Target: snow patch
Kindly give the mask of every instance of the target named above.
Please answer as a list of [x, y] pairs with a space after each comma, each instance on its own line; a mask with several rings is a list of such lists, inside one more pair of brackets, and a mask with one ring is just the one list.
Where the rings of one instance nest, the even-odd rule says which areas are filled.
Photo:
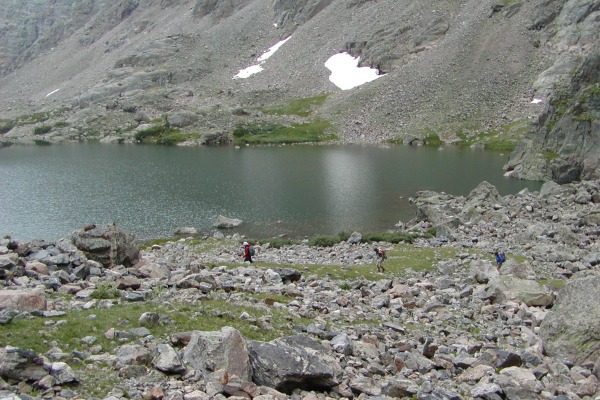
[[60, 90], [60, 88], [59, 88], [57, 89], [56, 89], [53, 91], [47, 94], [45, 97], [48, 97], [53, 94]]
[[257, 59], [258, 64], [253, 65], [244, 69], [240, 70], [237, 75], [234, 76], [233, 79], [243, 79], [247, 78], [252, 75], [262, 71], [263, 69], [261, 65], [263, 63], [268, 59], [284, 44], [291, 38], [291, 36], [279, 42], [270, 48]]
[[359, 56], [355, 58], [347, 53], [338, 53], [328, 59], [325, 63], [325, 67], [329, 69], [331, 73], [329, 80], [341, 89], [344, 90], [348, 90], [366, 83], [370, 82], [383, 76], [378, 74], [378, 70], [368, 67], [357, 67], [360, 60]]

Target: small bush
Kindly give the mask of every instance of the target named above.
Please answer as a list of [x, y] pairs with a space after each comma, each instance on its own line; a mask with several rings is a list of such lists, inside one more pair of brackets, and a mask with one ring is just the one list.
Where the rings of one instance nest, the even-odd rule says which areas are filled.
[[69, 126], [69, 123], [65, 121], [59, 121], [55, 123], [54, 126], [56, 128], [66, 127]]
[[0, 135], [9, 132], [14, 126], [14, 122], [10, 120], [0, 120]]
[[161, 125], [156, 125], [147, 129], [138, 131], [135, 135], [135, 139], [139, 141], [143, 141], [144, 139], [156, 136], [163, 132], [165, 127]]
[[276, 238], [274, 238], [269, 240], [271, 247], [278, 249], [285, 246], [289, 246], [295, 244], [295, 242], [290, 239]]
[[350, 235], [345, 232], [341, 232], [336, 235], [327, 236], [327, 235], [316, 236], [316, 237], [309, 239], [308, 245], [315, 247], [332, 247], [340, 242], [347, 241]]
[[43, 125], [34, 128], [33, 133], [35, 135], [43, 135], [51, 131], [53, 126]]
[[187, 137], [183, 134], [179, 132], [173, 132], [156, 140], [158, 144], [169, 145], [175, 145], [178, 143], [184, 142], [185, 141]]
[[120, 292], [112, 283], [108, 282], [100, 282], [95, 290], [91, 293], [90, 297], [94, 299], [114, 299], [120, 297]]
[[416, 237], [412, 235], [404, 232], [383, 232], [381, 233], [370, 233], [364, 234], [362, 238], [362, 242], [366, 243], [373, 242], [383, 242], [394, 243], [396, 244], [401, 242], [412, 243]]

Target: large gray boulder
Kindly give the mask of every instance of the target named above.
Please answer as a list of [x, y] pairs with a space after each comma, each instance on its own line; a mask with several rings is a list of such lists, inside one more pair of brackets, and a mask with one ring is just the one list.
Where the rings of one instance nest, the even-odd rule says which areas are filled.
[[291, 393], [294, 389], [313, 390], [326, 390], [339, 384], [339, 377], [342, 371], [336, 360], [325, 355], [326, 351], [321, 345], [306, 335], [297, 335], [289, 337], [277, 339], [269, 343], [253, 341], [248, 344], [254, 383], [274, 388], [282, 392]]
[[243, 222], [242, 220], [233, 218], [226, 217], [222, 215], [219, 215], [215, 221], [213, 225], [214, 227], [223, 229], [227, 229], [236, 227], [242, 224]]
[[43, 358], [32, 351], [10, 347], [0, 349], [0, 378], [5, 379], [10, 379], [25, 382], [36, 382], [48, 375], [48, 371], [44, 364]]
[[23, 311], [46, 310], [47, 305], [44, 292], [40, 290], [2, 290], [0, 293], [0, 310]]
[[522, 302], [529, 306], [548, 306], [552, 304], [554, 299], [551, 291], [547, 288], [534, 280], [521, 279], [513, 276], [508, 276], [500, 275], [491, 279], [485, 289], [483, 296], [488, 299], [493, 303], [498, 304], [504, 304], [510, 301]]
[[106, 267], [113, 267], [119, 265], [130, 267], [137, 263], [139, 259], [139, 248], [134, 239], [134, 236], [130, 234], [113, 224], [108, 224], [104, 225], [89, 225], [72, 233], [69, 238], [72, 243], [90, 259], [101, 263]]
[[250, 381], [252, 376], [251, 369], [246, 341], [242, 336], [239, 331], [231, 327], [224, 327], [218, 332], [211, 332], [195, 331], [190, 334], [189, 341], [183, 351], [183, 361], [185, 365], [196, 370], [206, 375], [211, 372], [221, 369], [226, 370], [229, 376], [235, 375], [244, 381]]
[[600, 286], [600, 272], [582, 272], [577, 274], [559, 291], [556, 303], [545, 318], [540, 327], [540, 335], [543, 341], [545, 350], [548, 355], [562, 358], [578, 364], [587, 361], [596, 362], [600, 357], [600, 299], [598, 295]]

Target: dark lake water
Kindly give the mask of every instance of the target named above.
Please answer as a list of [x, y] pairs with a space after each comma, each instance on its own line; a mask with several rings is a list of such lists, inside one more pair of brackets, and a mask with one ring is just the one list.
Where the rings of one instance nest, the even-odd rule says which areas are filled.
[[392, 228], [399, 221], [407, 222], [414, 217], [415, 209], [407, 200], [418, 191], [427, 189], [465, 196], [484, 179], [495, 185], [503, 196], [524, 189], [539, 190], [541, 183], [514, 180], [503, 177], [502, 166], [508, 156], [496, 153], [469, 150], [398, 147], [340, 146], [231, 147], [184, 148], [149, 145], [127, 145], [88, 143], [45, 146], [14, 146], [0, 150], [0, 234], [23, 240], [38, 238], [56, 240], [89, 223], [115, 223], [143, 240], [171, 236], [177, 227], [191, 226], [203, 233], [213, 232], [212, 224], [219, 214], [244, 220], [243, 226], [223, 233], [238, 232], [257, 239], [283, 234], [296, 237], [338, 233], [344, 231], [376, 232]]

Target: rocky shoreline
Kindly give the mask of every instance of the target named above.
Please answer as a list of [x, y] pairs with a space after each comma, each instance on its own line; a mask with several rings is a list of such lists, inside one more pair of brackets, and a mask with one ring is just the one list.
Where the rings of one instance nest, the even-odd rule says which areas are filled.
[[[253, 265], [243, 264], [239, 255], [241, 237], [219, 240], [180, 239], [138, 251], [130, 236], [113, 226], [89, 226], [58, 242], [0, 240], [0, 328], [7, 328], [20, 319], [47, 318], [49, 327], [71, 310], [101, 309], [127, 303], [183, 303], [200, 310], [207, 299], [246, 305], [267, 314], [261, 317], [245, 314], [233, 316], [267, 330], [275, 324], [279, 310], [311, 322], [300, 325], [288, 322], [292, 334], [267, 342], [250, 340], [230, 326], [217, 331], [173, 331], [165, 336], [153, 336], [149, 330], [168, 321], [170, 316], [151, 312], [133, 317], [125, 326], [110, 326], [96, 334], [115, 342], [115, 351], [107, 351], [86, 336], [76, 350], [57, 343], [44, 355], [2, 344], [0, 351], [0, 399], [92, 398], [79, 390], [85, 378], [78, 367], [120, 377], [103, 399], [327, 399], [331, 398], [506, 399], [590, 399], [599, 398], [600, 356], [598, 288], [600, 284], [600, 180], [564, 185], [547, 182], [539, 192], [522, 191], [516, 195], [500, 196], [494, 187], [484, 182], [465, 197], [427, 191], [417, 193], [413, 199], [418, 211], [414, 220], [397, 226], [407, 232], [436, 231], [436, 237], [416, 239], [413, 248], [432, 250], [431, 268], [417, 270], [407, 269], [402, 245], [379, 243], [389, 249], [388, 273], [371, 278], [375, 268], [372, 244], [353, 240], [325, 248], [300, 244], [278, 248], [261, 243]], [[118, 297], [111, 300], [92, 299], [92, 292], [108, 282], [118, 290]], [[318, 274], [316, 269], [325, 267], [363, 273], [365, 277], [342, 279], [333, 274]], [[508, 260], [498, 272], [491, 254], [497, 247], [507, 252]], [[276, 300], [281, 294], [290, 298], [287, 302]], [[253, 294], [265, 295], [260, 302]]]

